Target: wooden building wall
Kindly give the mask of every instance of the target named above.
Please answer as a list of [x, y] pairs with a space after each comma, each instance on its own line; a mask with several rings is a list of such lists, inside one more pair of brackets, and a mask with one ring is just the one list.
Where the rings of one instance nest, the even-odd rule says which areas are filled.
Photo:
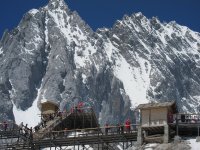
[[141, 112], [142, 116], [141, 114], [142, 123], [141, 121], [142, 125], [143, 126], [150, 126], [159, 125], [163, 125], [167, 123], [167, 116], [168, 112], [167, 108], [153, 108], [149, 109], [141, 110]]
[[141, 114], [142, 123], [141, 121], [143, 127], [144, 126], [149, 126], [150, 116], [150, 109], [146, 109], [148, 110], [142, 110], [141, 112], [142, 116]]

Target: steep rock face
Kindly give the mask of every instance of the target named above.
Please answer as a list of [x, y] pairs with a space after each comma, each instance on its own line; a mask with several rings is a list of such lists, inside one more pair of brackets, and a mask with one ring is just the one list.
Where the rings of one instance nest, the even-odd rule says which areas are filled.
[[109, 30], [105, 29], [99, 31], [101, 35], [104, 35], [114, 47], [112, 52], [110, 52], [113, 64], [116, 63], [115, 68], [117, 71], [121, 65], [121, 71], [124, 63], [120, 58], [122, 56], [130, 66], [126, 71], [126, 75], [122, 77], [116, 72], [116, 76], [121, 79], [125, 86], [125, 90], [130, 88], [126, 83], [126, 78], [133, 79], [134, 82], [129, 81], [128, 84], [132, 84], [133, 90], [132, 88], [133, 93], [128, 93], [132, 101], [137, 101], [141, 99], [145, 99], [155, 101], [169, 101], [176, 100], [179, 110], [185, 112], [196, 112], [199, 101], [199, 66], [200, 34], [192, 31], [186, 27], [181, 26], [174, 22], [166, 23], [162, 24], [157, 18], [148, 19], [140, 13], [138, 13], [131, 16], [124, 16], [123, 20], [116, 22], [112, 29]]
[[[31, 106], [34, 100], [38, 97], [38, 107], [40, 103], [47, 100], [53, 101], [59, 104], [61, 109], [65, 109], [66, 105], [72, 105], [78, 101], [85, 101], [85, 104], [94, 107], [97, 114], [105, 118], [100, 122], [103, 123], [109, 119], [118, 121], [126, 116], [129, 109], [130, 103], [129, 98], [125, 94], [121, 94], [120, 88], [123, 89], [123, 85], [113, 74], [111, 65], [106, 57], [106, 54], [103, 48], [102, 39], [98, 37], [86, 23], [80, 18], [76, 12], [71, 12], [67, 7], [63, 0], [51, 0], [48, 5], [38, 10], [34, 9], [30, 11], [25, 15], [17, 28], [12, 31], [5, 34], [1, 41], [3, 46], [1, 57], [1, 66], [2, 87], [1, 94], [5, 94], [6, 98], [2, 98], [2, 108], [7, 102], [10, 107], [2, 111], [6, 113], [9, 118], [13, 118], [12, 113], [8, 114], [12, 109], [12, 102], [18, 109], [25, 110]], [[2, 118], [6, 116], [1, 116]]]
[[36, 92], [36, 88], [39, 84], [45, 72], [45, 64], [43, 61], [45, 53], [44, 48], [44, 43], [43, 24], [42, 20], [43, 20], [41, 13], [33, 17], [33, 14], [27, 13], [23, 18], [18, 27], [10, 32], [5, 32], [5, 33], [1, 41], [2, 51], [0, 61], [1, 68], [0, 73], [1, 79], [0, 83], [2, 88], [0, 93], [2, 98], [1, 97], [1, 101], [5, 101], [9, 106], [5, 107], [4, 103], [1, 103], [1, 108], [8, 109], [4, 112], [12, 112], [12, 102], [16, 104], [18, 108], [24, 110], [29, 107], [30, 107], [32, 103], [34, 98], [37, 94]]
[[117, 20], [112, 29], [99, 29], [95, 32], [82, 20], [76, 12], [71, 12], [63, 0], [50, 0], [47, 6], [43, 7], [38, 10], [34, 9], [25, 14], [21, 22], [14, 30], [5, 32], [0, 43], [0, 109], [2, 113], [0, 115], [0, 121], [6, 118], [14, 119], [12, 111], [13, 105], [22, 110], [29, 108], [37, 97], [39, 107], [41, 102], [48, 100], [53, 101], [59, 104], [61, 110], [80, 101], [84, 101], [86, 105], [94, 107], [101, 124], [103, 124], [108, 121], [114, 123], [120, 122], [131, 115], [130, 107], [134, 107], [138, 104], [150, 101], [167, 101], [176, 100], [180, 110], [194, 112], [199, 101], [199, 67], [200, 37], [199, 33], [194, 32], [187, 28], [179, 25], [174, 22], [167, 23], [162, 23], [156, 18], [148, 19], [140, 13], [134, 14], [130, 16], [125, 16], [121, 21]]

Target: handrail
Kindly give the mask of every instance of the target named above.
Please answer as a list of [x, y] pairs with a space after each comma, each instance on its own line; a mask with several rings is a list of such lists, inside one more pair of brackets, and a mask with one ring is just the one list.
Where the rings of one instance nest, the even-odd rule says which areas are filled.
[[[67, 132], [71, 132], [78, 131], [89, 130], [87, 131], [91, 130], [95, 130], [106, 129], [106, 128], [111, 129], [116, 129], [120, 127], [125, 127], [125, 125], [121, 125], [119, 126], [112, 126], [102, 127], [90, 128], [76, 129], [65, 130], [53, 131], [49, 131], [52, 133]], [[139, 126], [139, 124], [130, 124], [130, 126]], [[44, 132], [38, 132], [36, 133], [41, 133], [41, 134]]]
[[[75, 129], [67, 130], [68, 131], [80, 130], [80, 131], [84, 130], [88, 130], [99, 129], [114, 128], [125, 127], [125, 125], [121, 125], [117, 126], [112, 125], [112, 126], [101, 127], [91, 128]], [[130, 126], [139, 126], [139, 124], [130, 124]], [[58, 131], [51, 131], [54, 132], [60, 132]], [[65, 130], [59, 130], [62, 131], [67, 131]]]
[[176, 123], [178, 120], [178, 123], [187, 124], [200, 124], [200, 114], [188, 114], [184, 113], [186, 114], [180, 113], [175, 113], [177, 114], [172, 114], [168, 116], [169, 118], [168, 117], [168, 122], [169, 124]]
[[[65, 114], [71, 112], [71, 110], [67, 110], [69, 111], [59, 111], [52, 113], [41, 113], [37, 115], [45, 115], [56, 114], [60, 113]], [[73, 108], [73, 109], [77, 108], [77, 110], [91, 110], [92, 112], [93, 108], [91, 107], [83, 107], [79, 108], [75, 106], [71, 108]]]
[[[5, 131], [10, 131], [14, 129], [19, 129], [19, 126], [15, 123], [11, 122], [7, 122], [3, 123], [5, 122], [0, 122], [0, 131], [3, 130], [1, 131], [5, 130], [3, 131], [7, 130]], [[6, 124], [6, 128], [5, 126]]]
[[[65, 137], [70, 138], [80, 137], [84, 136], [82, 137], [95, 136], [93, 135], [97, 136], [102, 135], [108, 136], [106, 135], [116, 135], [133, 134], [133, 133], [137, 134], [137, 131], [136, 130], [122, 131], [118, 131], [114, 130], [116, 131], [111, 130], [108, 132], [104, 132], [98, 128], [86, 128], [89, 129], [88, 131], [85, 129], [66, 130], [56, 131], [52, 131], [48, 133], [47, 132], [46, 138], [50, 138], [55, 139], [60, 138], [58, 139], [63, 138], [67, 138]], [[36, 138], [38, 137], [34, 138], [34, 142], [35, 141], [39, 140]], [[89, 132], [89, 131], [93, 131], [94, 132]], [[39, 139], [41, 138], [40, 136]], [[42, 134], [41, 132], [40, 134]]]

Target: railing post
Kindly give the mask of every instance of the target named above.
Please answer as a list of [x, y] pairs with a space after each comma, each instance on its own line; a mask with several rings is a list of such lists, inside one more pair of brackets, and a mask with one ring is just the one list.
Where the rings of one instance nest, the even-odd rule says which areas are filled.
[[140, 126], [138, 127], [137, 136], [137, 143], [140, 147], [143, 143], [143, 134], [142, 127]]
[[83, 150], [85, 150], [85, 146], [83, 144], [82, 146]]
[[164, 143], [168, 143], [169, 141], [169, 125], [167, 124], [165, 125], [164, 126]]
[[85, 124], [84, 115], [83, 116], [83, 123], [82, 128], [85, 128]]
[[198, 137], [199, 135], [199, 111], [198, 113], [197, 121], [198, 127]]
[[92, 127], [92, 122], [93, 116], [92, 118], [93, 114], [93, 109], [91, 107], [91, 129]]
[[76, 106], [74, 111], [75, 111], [74, 124], [74, 131], [76, 127], [76, 119], [77, 111], [77, 107]]
[[98, 150], [99, 150], [99, 135], [100, 129], [98, 125], [98, 127]]
[[177, 137], [179, 133], [178, 128], [178, 114], [176, 114], [176, 131]]
[[74, 138], [74, 150], [75, 150], [75, 136]]

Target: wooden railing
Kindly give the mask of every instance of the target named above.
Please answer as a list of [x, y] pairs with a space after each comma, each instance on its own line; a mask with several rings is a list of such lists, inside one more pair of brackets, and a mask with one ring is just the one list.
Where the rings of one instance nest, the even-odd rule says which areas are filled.
[[163, 119], [158, 119], [160, 120], [151, 120], [150, 125], [153, 125], [151, 126], [156, 125], [162, 125], [167, 124], [167, 121]]
[[[68, 130], [52, 131], [48, 132], [45, 137], [48, 138], [52, 139], [59, 138], [64, 138], [69, 137], [67, 138], [74, 137], [92, 136], [99, 135], [111, 135], [124, 134], [133, 133], [137, 133], [137, 128], [138, 124], [131, 124], [131, 126], [130, 130], [127, 130], [124, 125], [120, 126], [110, 126], [104, 127], [90, 128], [78, 129]], [[42, 135], [43, 133], [38, 132], [37, 134], [39, 135], [40, 134]], [[34, 139], [37, 140], [37, 139], [38, 138]]]
[[173, 114], [173, 116], [169, 117], [167, 117], [171, 119], [168, 119], [168, 123], [176, 123], [178, 120], [178, 123], [185, 124], [200, 124], [200, 114], [183, 114], [179, 113], [181, 114]]
[[142, 123], [142, 126], [158, 126], [167, 124], [167, 120], [161, 119], [158, 119], [154, 120], [150, 120], [150, 121], [146, 123]]
[[16, 124], [12, 121], [7, 121], [9, 122], [0, 122], [0, 131], [4, 131], [7, 130], [5, 131], [18, 130], [19, 128], [17, 124]]

